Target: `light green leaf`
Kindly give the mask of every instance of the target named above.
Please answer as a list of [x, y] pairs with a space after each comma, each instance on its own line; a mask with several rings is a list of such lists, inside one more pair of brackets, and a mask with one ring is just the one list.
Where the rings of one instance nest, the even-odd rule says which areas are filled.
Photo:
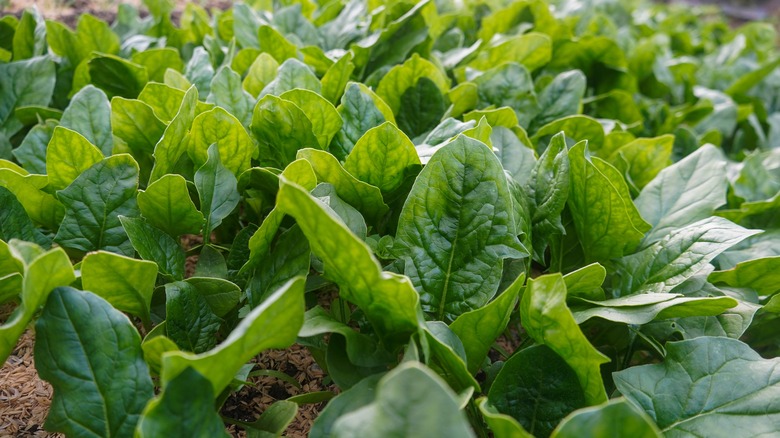
[[643, 245], [648, 245], [661, 239], [672, 231], [711, 216], [714, 210], [726, 202], [726, 164], [720, 151], [711, 145], [705, 145], [678, 162], [662, 170], [641, 192], [635, 202], [639, 212], [653, 227], [643, 239]]
[[634, 250], [638, 245], [644, 234], [650, 227], [642, 218], [633, 203], [622, 175], [613, 167], [600, 158], [586, 156], [586, 142], [581, 142], [568, 151], [571, 165], [571, 185], [568, 203], [587, 262], [605, 262], [612, 258], [619, 257]]
[[158, 270], [157, 266], [154, 262], [140, 260], [102, 251], [87, 254], [82, 261], [81, 266], [82, 285], [84, 289], [94, 293], [107, 301], [116, 309], [141, 317], [145, 325], [150, 326], [150, 307]]
[[255, 98], [249, 93], [242, 88], [241, 76], [237, 73], [227, 67], [221, 67], [212, 80], [210, 88], [211, 92], [206, 101], [223, 108], [233, 115], [240, 121], [243, 126], [248, 127], [251, 121]]
[[15, 347], [18, 340], [37, 311], [46, 301], [49, 294], [54, 288], [67, 285], [76, 280], [75, 274], [67, 254], [62, 248], [56, 248], [46, 252], [41, 248], [34, 244], [17, 241], [12, 241], [8, 247], [12, 256], [23, 269], [23, 277], [21, 295], [21, 304], [17, 307], [4, 324], [0, 325], [0, 363], [4, 363]]
[[237, 176], [242, 172], [250, 167], [251, 158], [257, 153], [256, 147], [239, 120], [223, 108], [215, 107], [214, 109], [199, 114], [192, 123], [188, 149], [189, 154], [197, 169], [207, 163], [208, 155], [208, 150], [211, 145], [216, 144], [224, 166]]
[[734, 268], [729, 270], [712, 272], [708, 277], [708, 281], [716, 284], [723, 283], [733, 287], [748, 287], [753, 289], [761, 295], [770, 295], [780, 290], [780, 257], [766, 257], [738, 263]]
[[586, 405], [586, 396], [578, 380], [578, 375], [563, 358], [545, 345], [537, 345], [522, 350], [508, 359], [496, 376], [488, 394], [488, 402], [499, 412], [510, 416], [522, 425], [521, 430], [525, 430], [537, 436], [548, 436], [562, 418], [571, 412]]
[[184, 71], [184, 64], [177, 50], [170, 47], [161, 47], [157, 48], [152, 48], [142, 51], [135, 52], [130, 59], [133, 63], [137, 64], [146, 68], [149, 81], [160, 82], [164, 82], [164, 77], [166, 70], [170, 69], [180, 72]]
[[92, 52], [109, 53], [117, 53], [120, 48], [120, 41], [118, 36], [112, 32], [107, 23], [88, 13], [80, 14], [75, 33], [61, 22], [51, 21], [46, 22], [47, 41], [51, 49], [55, 54], [67, 58], [72, 66], [77, 66], [83, 61], [90, 58]]
[[388, 206], [384, 203], [380, 189], [359, 180], [345, 170], [334, 156], [326, 152], [313, 149], [301, 149], [296, 157], [304, 159], [310, 163], [316, 175], [319, 182], [326, 182], [334, 186], [339, 197], [361, 212], [370, 222], [378, 221], [388, 210]]
[[133, 247], [143, 259], [155, 262], [161, 274], [168, 276], [176, 280], [180, 280], [184, 278], [185, 258], [185, 253], [177, 242], [170, 236], [146, 223], [142, 219], [119, 216], [121, 224], [128, 236]]
[[600, 371], [600, 365], [609, 362], [608, 358], [593, 347], [578, 326], [565, 301], [567, 293], [565, 282], [560, 274], [542, 276], [529, 281], [520, 304], [521, 323], [528, 333], [537, 343], [546, 345], [564, 359], [575, 373], [585, 394], [585, 398], [589, 406], [606, 402], [607, 397]]
[[777, 373], [778, 359], [763, 359], [747, 345], [735, 339], [719, 337], [701, 337], [696, 339], [666, 343], [666, 357], [663, 363], [633, 367], [613, 374], [616, 386], [623, 395], [644, 410], [666, 436], [757, 436], [774, 434], [780, 417], [780, 412], [775, 395], [780, 388], [780, 377]]
[[247, 91], [251, 96], [257, 97], [266, 86], [276, 77], [279, 66], [278, 62], [268, 53], [261, 53], [255, 60], [250, 67], [242, 83], [243, 89]]
[[298, 52], [297, 47], [278, 31], [272, 27], [267, 25], [261, 25], [258, 30], [258, 35], [259, 47], [261, 51], [271, 54], [275, 60], [282, 63], [291, 58], [297, 60]]
[[[285, 215], [281, 210], [275, 207], [266, 217], [249, 241], [250, 258], [241, 269], [241, 273], [245, 273], [257, 266], [259, 262], [271, 249], [271, 245]], [[317, 178], [311, 166], [308, 161], [301, 159], [295, 161], [286, 167], [282, 173], [289, 181], [299, 185], [308, 191], [313, 190], [317, 184]], [[275, 184], [278, 189], [279, 181], [277, 177]]]
[[338, 334], [344, 337], [346, 344], [346, 352], [351, 363], [358, 366], [367, 367], [383, 366], [391, 363], [394, 358], [376, 338], [356, 331], [344, 323], [337, 320], [327, 311], [319, 306], [306, 311], [304, 324], [299, 334], [300, 338], [310, 338], [328, 333]]
[[596, 300], [603, 300], [605, 295], [601, 287], [607, 275], [607, 270], [601, 265], [597, 263], [593, 263], [571, 272], [564, 275], [564, 280], [566, 285], [568, 298], [577, 297]]
[[578, 410], [566, 417], [553, 432], [552, 438], [577, 438], [584, 435], [596, 437], [621, 436], [629, 436], [639, 438], [662, 438], [661, 433], [650, 417], [631, 403], [622, 398], [610, 400], [607, 404]]
[[587, 140], [588, 150], [598, 157], [605, 140], [604, 128], [597, 120], [587, 116], [581, 115], [575, 115], [558, 119], [543, 126], [530, 138], [532, 144], [537, 144], [537, 150], [547, 144], [550, 137], [562, 131], [566, 134], [567, 141], [568, 146], [580, 141]]
[[370, 129], [358, 140], [344, 165], [346, 170], [360, 180], [377, 187], [385, 194], [392, 193], [400, 187], [408, 176], [408, 172], [421, 163], [413, 143], [406, 135], [393, 124], [389, 122], [385, 122], [380, 126]]
[[220, 155], [216, 144], [212, 144], [208, 150], [208, 160], [195, 174], [194, 179], [199, 195], [201, 210], [205, 219], [203, 227], [204, 242], [208, 243], [211, 232], [221, 224], [222, 220], [230, 214], [238, 204], [240, 197], [237, 188], [237, 179], [229, 170], [222, 165]]
[[443, 377], [450, 387], [459, 392], [475, 391], [480, 392], [480, 385], [468, 370], [466, 363], [466, 354], [462, 342], [448, 326], [442, 321], [430, 321], [425, 324], [424, 332], [425, 340], [420, 342], [424, 345], [425, 357], [425, 363], [437, 374]]
[[114, 97], [111, 101], [111, 124], [114, 135], [125, 141], [134, 153], [138, 152], [153, 153], [155, 146], [165, 132], [166, 126], [155, 114], [153, 108], [143, 101], [118, 97]]
[[623, 146], [610, 155], [607, 160], [626, 175], [630, 184], [641, 190], [671, 163], [671, 158], [674, 138], [671, 134], [657, 137], [637, 139]]
[[17, 199], [22, 205], [30, 218], [36, 223], [41, 224], [50, 229], [57, 229], [61, 221], [64, 214], [64, 209], [61, 203], [52, 195], [41, 190], [48, 184], [48, 177], [41, 175], [23, 175], [10, 168], [4, 168], [0, 167], [0, 186], [5, 188], [12, 192]]
[[296, 417], [298, 410], [298, 404], [288, 399], [275, 402], [267, 408], [255, 422], [244, 425], [247, 431], [247, 438], [279, 438]]
[[165, 387], [160, 396], [149, 402], [139, 420], [135, 434], [137, 438], [150, 438], [164, 436], [204, 436], [213, 437], [228, 436], [223, 422], [214, 407], [214, 392], [209, 380], [192, 368], [186, 368]]
[[329, 144], [336, 133], [341, 129], [343, 122], [335, 107], [323, 97], [312, 91], [301, 89], [294, 89], [283, 93], [280, 97], [285, 100], [292, 102], [302, 110], [311, 123], [312, 127], [312, 131], [319, 143], [320, 149], [327, 150]]
[[517, 62], [526, 67], [529, 71], [533, 71], [547, 64], [552, 59], [552, 41], [550, 37], [541, 33], [531, 32], [526, 34], [516, 36], [488, 45], [478, 53], [476, 59], [470, 62], [467, 66], [479, 70], [486, 70], [507, 62]]
[[544, 261], [544, 255], [548, 245], [548, 236], [554, 234], [565, 235], [565, 229], [561, 222], [561, 214], [566, 205], [569, 196], [570, 186], [570, 164], [564, 135], [562, 132], [552, 137], [551, 141], [534, 166], [527, 184], [527, 193], [532, 202], [533, 207], [531, 220], [532, 224], [532, 235], [535, 259]]
[[508, 257], [521, 258], [527, 254], [517, 238], [512, 212], [512, 203], [506, 177], [496, 156], [482, 143], [460, 135], [452, 142], [437, 151], [417, 178], [400, 216], [395, 244], [405, 261], [405, 274], [411, 278], [421, 295], [423, 309], [434, 314], [438, 320], [453, 320], [464, 312], [482, 307], [495, 295], [501, 276], [503, 259]]
[[760, 232], [760, 230], [748, 230], [720, 217], [711, 217], [675, 230], [661, 240], [641, 251], [622, 258], [618, 262], [620, 269], [620, 281], [616, 284], [620, 294], [624, 296], [634, 293], [668, 293], [675, 287], [698, 272], [723, 251], [743, 240]]
[[298, 88], [308, 90], [319, 93], [321, 89], [321, 83], [309, 66], [296, 59], [288, 59], [280, 65], [275, 78], [264, 87], [259, 96], [261, 98], [267, 95], [279, 96], [285, 92]]
[[[368, 435], [416, 437], [446, 436], [454, 438], [475, 436], [465, 415], [461, 410], [457, 395], [434, 373], [422, 365], [412, 362], [407, 362], [392, 370], [380, 380], [376, 392], [376, 399], [364, 407], [341, 416], [335, 423], [332, 430], [334, 437], [364, 437]], [[423, 398], [427, 401], [423, 406], [408, 401]]]
[[140, 191], [137, 200], [140, 211], [150, 224], [164, 231], [174, 238], [184, 234], [199, 234], [204, 220], [203, 216], [197, 209], [189, 194], [186, 181], [182, 176], [175, 174], [168, 174], [150, 184], [145, 191]]
[[42, 379], [51, 383], [54, 389], [54, 397], [45, 425], [48, 430], [61, 432], [73, 436], [128, 437], [132, 435], [144, 407], [153, 396], [153, 385], [142, 353], [140, 336], [128, 318], [105, 301], [93, 294], [63, 287], [57, 289], [52, 293], [36, 326], [36, 339], [35, 348], [36, 368]]
[[66, 188], [79, 176], [95, 164], [103, 160], [103, 153], [78, 132], [58, 125], [55, 129], [46, 151], [46, 172], [49, 178], [49, 187], [55, 190], [60, 190]]
[[411, 334], [418, 330], [422, 318], [419, 306], [419, 297], [408, 278], [403, 276], [383, 271], [378, 261], [373, 257], [371, 249], [351, 233], [341, 221], [325, 209], [322, 204], [301, 188], [288, 182], [286, 178], [280, 178], [281, 185], [277, 199], [277, 209], [294, 217], [308, 239], [313, 253], [323, 260], [328, 277], [340, 285], [340, 296], [361, 308], [377, 333], [391, 348], [405, 343]]
[[46, 25], [37, 7], [33, 5], [33, 7], [25, 9], [22, 14], [13, 36], [12, 44], [13, 60], [17, 61], [43, 55], [46, 54], [47, 49], [46, 40]]
[[88, 85], [75, 94], [60, 120], [60, 125], [78, 132], [99, 149], [104, 155], [108, 156], [112, 154], [113, 146], [111, 119], [111, 107], [105, 93], [99, 89]]
[[136, 216], [138, 212], [136, 201], [139, 173], [138, 165], [130, 155], [121, 154], [109, 157], [89, 168], [77, 178], [65, 189], [57, 192], [57, 196], [66, 208], [66, 213], [54, 240], [63, 247], [87, 252], [101, 249], [125, 255], [132, 255], [133, 248], [119, 220], [119, 215]]
[[151, 173], [150, 182], [154, 181], [169, 173], [172, 173], [178, 161], [187, 149], [187, 137], [193, 121], [195, 117], [195, 110], [198, 97], [198, 92], [196, 88], [190, 87], [187, 91], [175, 115], [165, 130], [163, 136], [155, 147], [154, 152], [155, 163]]
[[402, 64], [394, 66], [380, 81], [376, 91], [377, 95], [383, 99], [390, 108], [394, 115], [398, 115], [402, 107], [402, 97], [407, 90], [416, 86], [419, 80], [424, 78], [432, 81], [442, 94], [449, 92], [449, 78], [436, 65], [414, 53], [411, 57]]
[[219, 317], [223, 317], [233, 310], [243, 296], [242, 290], [235, 284], [227, 280], [221, 278], [207, 277], [199, 277], [193, 276], [185, 280], [185, 282], [195, 287], [200, 295], [204, 297], [212, 312]]
[[343, 126], [341, 130], [335, 137], [331, 146], [331, 151], [338, 159], [344, 159], [351, 151], [359, 139], [370, 129], [380, 125], [386, 121], [395, 122], [392, 110], [384, 101], [363, 84], [355, 83], [349, 83], [341, 99], [341, 103], [337, 109], [343, 120]]
[[248, 361], [263, 350], [274, 348], [286, 348], [294, 342], [303, 322], [304, 308], [304, 278], [298, 277], [279, 289], [261, 305], [250, 312], [221, 344], [215, 348], [199, 355], [182, 352], [169, 352], [164, 354], [161, 378], [164, 388], [188, 367], [194, 368], [211, 382], [215, 394], [219, 394], [231, 381], [238, 370]]
[[54, 128], [58, 126], [58, 122], [51, 120], [47, 120], [43, 124], [39, 124], [33, 127], [24, 138], [19, 146], [12, 151], [13, 155], [18, 163], [31, 173], [38, 174], [45, 174], [46, 162], [45, 158], [47, 146], [52, 137]]
[[659, 293], [644, 293], [600, 301], [585, 300], [585, 299], [574, 301], [580, 306], [574, 305], [572, 312], [577, 323], [581, 324], [591, 318], [598, 317], [605, 320], [627, 324], [640, 325], [648, 323], [655, 319], [661, 319], [696, 316], [716, 316], [737, 305], [737, 301], [729, 297], [685, 297], [679, 294]]
[[315, 437], [324, 437], [331, 436], [333, 432], [333, 427], [337, 420], [344, 414], [354, 411], [371, 403], [376, 397], [376, 387], [383, 374], [375, 374], [361, 380], [355, 385], [347, 390], [342, 392], [326, 404], [325, 408], [323, 409], [315, 420], [310, 431], [310, 436]]
[[[512, 109], [525, 127], [535, 117], [539, 110], [535, 93], [533, 81], [528, 71], [525, 67], [513, 62], [489, 70], [474, 80], [478, 87], [478, 95], [481, 106], [507, 107]], [[506, 127], [510, 128], [518, 124], [513, 123]], [[491, 122], [492, 127], [498, 125]]]
[[296, 159], [296, 154], [299, 149], [309, 147], [319, 147], [319, 142], [313, 130], [312, 124], [301, 108], [290, 101], [271, 95], [267, 95], [260, 100], [254, 109], [251, 127], [251, 131], [259, 142], [260, 151], [259, 160], [262, 164], [282, 168]]
[[505, 330], [509, 321], [511, 314], [515, 307], [519, 293], [523, 286], [526, 277], [522, 273], [504, 292], [493, 301], [483, 307], [462, 314], [450, 325], [450, 329], [458, 336], [463, 343], [465, 350], [469, 372], [476, 374], [479, 370], [490, 349], [495, 341]]
[[339, 102], [344, 92], [351, 75], [355, 68], [355, 66], [352, 62], [353, 57], [352, 52], [347, 52], [344, 56], [340, 57], [328, 70], [322, 78], [322, 88], [321, 92], [322, 96], [335, 105]]

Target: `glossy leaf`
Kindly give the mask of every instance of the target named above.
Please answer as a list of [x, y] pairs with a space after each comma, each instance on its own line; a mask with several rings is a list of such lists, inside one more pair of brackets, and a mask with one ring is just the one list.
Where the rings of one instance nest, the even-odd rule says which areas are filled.
[[719, 254], [737, 243], [760, 231], [748, 230], [719, 217], [711, 217], [685, 227], [677, 229], [658, 242], [641, 251], [623, 258], [618, 262], [621, 269], [619, 289], [621, 295], [642, 292], [664, 293], [669, 292], [676, 286], [697, 273]]
[[145, 191], [140, 191], [137, 200], [140, 211], [150, 224], [164, 231], [174, 238], [182, 234], [198, 234], [204, 221], [203, 215], [198, 211], [189, 194], [186, 181], [182, 176], [174, 174], [168, 174], [149, 185]]
[[308, 239], [313, 253], [322, 259], [329, 277], [341, 286], [340, 295], [347, 300], [354, 303], [363, 310], [380, 337], [393, 346], [405, 341], [409, 335], [417, 330], [421, 316], [419, 306], [419, 297], [408, 278], [395, 274], [383, 271], [368, 246], [353, 235], [340, 220], [327, 211], [320, 202], [299, 187], [282, 179], [276, 205], [281, 211], [294, 217]]
[[[780, 414], [773, 395], [780, 385], [776, 371], [778, 359], [764, 359], [742, 342], [733, 339], [717, 337], [703, 337], [694, 339], [666, 344], [667, 356], [663, 363], [635, 367], [613, 374], [617, 387], [624, 396], [642, 408], [654, 421], [663, 434], [682, 435], [760, 435], [773, 433]], [[664, 392], [664, 397], [658, 397], [660, 390]]]
[[661, 433], [657, 427], [647, 415], [633, 404], [623, 399], [615, 399], [603, 405], [583, 409], [576, 411], [563, 420], [552, 434], [553, 438], [579, 437], [583, 434], [590, 436], [617, 436], [628, 435], [639, 438], [661, 438]]
[[82, 285], [84, 289], [94, 293], [107, 301], [117, 309], [140, 317], [148, 325], [150, 321], [150, 307], [158, 270], [156, 264], [152, 262], [134, 259], [103, 251], [88, 254], [81, 262], [81, 275]]
[[46, 301], [51, 291], [59, 286], [66, 286], [76, 280], [75, 274], [66, 253], [59, 247], [46, 252], [36, 245], [14, 241], [9, 245], [10, 253], [22, 268], [23, 276], [21, 294], [21, 303], [0, 328], [0, 362], [4, 362], [11, 353], [19, 338], [37, 311]]
[[201, 209], [204, 217], [203, 234], [207, 244], [212, 230], [219, 226], [224, 218], [228, 216], [238, 204], [240, 198], [237, 188], [237, 178], [222, 164], [217, 144], [212, 144], [208, 150], [208, 160], [195, 174], [194, 180], [199, 194]]
[[[127, 317], [98, 296], [68, 288], [58, 288], [52, 293], [36, 326], [36, 343], [35, 347], [36, 367], [41, 378], [51, 383], [55, 393], [46, 423], [47, 429], [77, 436], [123, 437], [132, 435], [144, 406], [153, 396], [153, 386], [141, 349], [141, 338]], [[131, 380], [134, 385], [126, 385]]]
[[[440, 434], [453, 437], [469, 437], [473, 435], [465, 415], [460, 409], [458, 398], [440, 378], [423, 366], [415, 363], [405, 363], [394, 369], [381, 379], [378, 385], [376, 398], [373, 403], [340, 417], [333, 426], [334, 437], [359, 437], [374, 433], [385, 436], [397, 436], [422, 437]], [[413, 406], [407, 401], [423, 397], [428, 401], [423, 409]]]
[[156, 263], [161, 274], [168, 276], [176, 280], [180, 280], [184, 278], [185, 258], [185, 253], [174, 239], [160, 230], [146, 223], [142, 219], [119, 216], [119, 220], [133, 247], [142, 259], [152, 261]]
[[600, 158], [586, 156], [586, 144], [581, 142], [568, 151], [571, 165], [571, 186], [568, 204], [571, 210], [574, 221], [585, 255], [586, 261], [602, 262], [632, 252], [638, 245], [644, 234], [650, 227], [643, 219], [631, 199], [624, 179], [616, 169]]
[[603, 403], [607, 398], [600, 370], [600, 365], [610, 360], [594, 348], [583, 334], [566, 304], [566, 287], [562, 276], [556, 274], [539, 277], [529, 282], [520, 304], [521, 321], [530, 336], [537, 342], [545, 345], [558, 354], [575, 372], [585, 395], [585, 399], [589, 405]]
[[125, 255], [132, 255], [132, 246], [119, 221], [118, 215], [137, 216], [136, 196], [138, 184], [138, 166], [131, 156], [122, 154], [109, 157], [91, 167], [77, 178], [65, 189], [57, 192], [58, 199], [66, 206], [66, 213], [54, 241], [66, 248], [85, 251], [105, 250]]
[[719, 151], [711, 146], [703, 146], [691, 155], [661, 171], [641, 192], [635, 202], [638, 211], [653, 227], [644, 238], [643, 243], [649, 244], [661, 239], [674, 229], [693, 223], [711, 216], [714, 210], [725, 203], [726, 181], [725, 163]]
[[437, 319], [453, 320], [462, 313], [482, 307], [496, 292], [500, 278], [503, 259], [509, 257], [520, 258], [527, 254], [516, 237], [515, 224], [511, 214], [512, 202], [501, 166], [494, 154], [483, 143], [464, 137], [460, 137], [437, 152], [419, 175], [401, 213], [396, 243], [405, 261], [405, 271], [420, 292], [424, 310], [435, 315]]

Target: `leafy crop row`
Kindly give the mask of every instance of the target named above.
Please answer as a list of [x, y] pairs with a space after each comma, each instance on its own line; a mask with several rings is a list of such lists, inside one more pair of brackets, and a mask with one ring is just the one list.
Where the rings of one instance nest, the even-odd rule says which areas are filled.
[[[18, 306], [0, 328], [0, 362], [5, 360], [28, 325], [35, 320], [35, 364], [41, 376], [55, 387], [46, 429], [80, 437], [224, 436], [220, 406], [245, 384], [259, 352], [303, 344], [340, 390], [315, 421], [311, 436], [634, 436], [768, 436], [780, 430], [780, 322], [780, 64], [773, 27], [755, 22], [733, 30], [712, 11], [607, 1], [401, 0], [253, 1], [210, 13], [190, 2], [174, 24], [169, 1], [147, 0], [148, 17], [123, 4], [111, 25], [85, 13], [74, 30], [33, 10], [0, 19], [0, 298]], [[241, 423], [250, 436], [279, 436], [302, 403], [324, 398], [315, 394], [272, 404], [255, 423]], [[202, 235], [203, 244], [183, 246], [184, 235]], [[194, 273], [187, 269], [186, 258], [198, 255]]]

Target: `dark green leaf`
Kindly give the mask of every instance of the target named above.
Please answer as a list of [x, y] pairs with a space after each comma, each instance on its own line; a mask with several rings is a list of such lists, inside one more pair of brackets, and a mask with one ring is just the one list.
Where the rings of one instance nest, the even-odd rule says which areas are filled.
[[68, 288], [58, 288], [52, 293], [36, 326], [36, 340], [35, 349], [36, 367], [41, 378], [51, 383], [54, 389], [54, 396], [46, 424], [47, 430], [58, 431], [74, 436], [124, 437], [132, 435], [144, 407], [153, 396], [153, 387], [148, 368], [143, 359], [140, 336], [127, 317], [98, 296]]

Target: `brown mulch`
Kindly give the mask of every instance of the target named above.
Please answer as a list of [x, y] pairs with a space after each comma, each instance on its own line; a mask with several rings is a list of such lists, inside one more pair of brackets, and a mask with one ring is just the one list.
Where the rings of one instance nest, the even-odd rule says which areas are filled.
[[34, 366], [33, 351], [34, 335], [32, 330], [28, 330], [21, 338], [16, 348], [0, 370], [0, 437], [63, 437], [63, 434], [52, 434], [42, 429], [50, 404], [53, 391], [48, 383], [40, 379]]

